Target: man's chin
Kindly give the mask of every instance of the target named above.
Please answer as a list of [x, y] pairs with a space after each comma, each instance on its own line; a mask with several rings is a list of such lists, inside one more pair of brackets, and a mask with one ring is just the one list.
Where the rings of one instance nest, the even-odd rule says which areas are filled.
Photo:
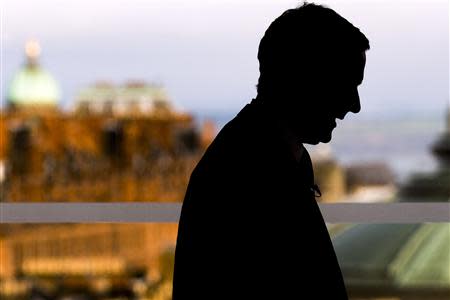
[[325, 143], [329, 143], [331, 141], [332, 137], [331, 133], [328, 135], [323, 137], [320, 141], [320, 142]]
[[331, 141], [332, 137], [331, 135], [327, 135], [329, 136], [324, 136], [312, 139], [306, 142], [307, 144], [316, 145], [320, 143], [329, 143]]
[[313, 145], [316, 145], [320, 143], [329, 143], [331, 140], [331, 135], [327, 135], [329, 136], [325, 136], [314, 138], [312, 138], [307, 141], [305, 141], [305, 143]]

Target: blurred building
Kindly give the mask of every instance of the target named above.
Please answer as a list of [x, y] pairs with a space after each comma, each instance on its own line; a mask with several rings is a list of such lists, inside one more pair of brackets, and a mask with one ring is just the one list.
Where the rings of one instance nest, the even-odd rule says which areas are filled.
[[356, 163], [346, 166], [341, 165], [333, 156], [329, 144], [318, 144], [311, 153], [311, 157], [313, 162], [315, 179], [321, 190], [322, 196], [316, 199], [321, 202], [370, 202], [391, 201], [394, 197], [397, 190], [394, 173], [386, 163], [370, 161], [366, 162]]
[[414, 174], [410, 177], [408, 182], [401, 188], [399, 195], [400, 201], [417, 202], [429, 201], [444, 202], [450, 201], [450, 108], [447, 112], [446, 121], [446, 127], [443, 132], [436, 140], [432, 146], [431, 151], [438, 163], [438, 167], [434, 172], [426, 173]]
[[163, 87], [158, 85], [150, 84], [140, 81], [133, 81], [129, 82], [123, 86], [117, 86], [104, 80], [103, 82], [98, 82], [92, 86], [81, 90], [75, 100], [74, 108], [77, 113], [86, 114], [108, 114], [116, 116], [135, 116], [152, 114], [160, 116], [166, 114], [170, 114], [173, 110]]
[[58, 110], [58, 102], [60, 98], [60, 90], [58, 84], [51, 74], [39, 65], [38, 59], [41, 53], [41, 49], [39, 43], [34, 40], [30, 40], [25, 47], [26, 61], [23, 67], [17, 71], [9, 87], [7, 98], [8, 111], [13, 112], [17, 111], [34, 113], [35, 112], [43, 113], [47, 110], [54, 111]]
[[448, 300], [450, 293], [450, 224], [429, 224], [363, 224], [353, 225], [348, 229], [334, 238], [333, 242], [349, 295], [350, 299], [359, 300], [395, 299], [402, 300]]
[[[117, 86], [103, 82], [95, 84], [80, 91], [71, 110], [65, 111], [60, 108], [60, 91], [57, 81], [39, 64], [40, 46], [35, 40], [26, 44], [26, 62], [17, 72], [11, 81], [0, 121], [0, 201], [57, 201], [182, 201], [191, 171], [213, 137], [213, 125], [207, 123], [204, 130], [197, 128], [192, 116], [173, 107], [163, 87], [136, 81]], [[94, 295], [98, 298], [136, 298], [139, 294], [149, 296], [149, 285], [154, 293], [167, 294], [167, 280], [171, 279], [173, 252], [178, 224], [91, 224], [11, 225], [3, 224], [0, 228], [0, 298], [5, 299], [62, 299], [64, 292], [77, 290], [80, 295]]]
[[311, 158], [313, 162], [314, 174], [316, 183], [320, 188], [322, 195], [316, 199], [321, 202], [334, 202], [341, 201], [347, 195], [346, 178], [345, 170], [332, 155], [331, 147], [327, 144], [318, 144], [311, 153]]
[[56, 81], [39, 63], [40, 46], [35, 40], [26, 44], [26, 63], [15, 75], [8, 89], [6, 105], [3, 109], [0, 124], [0, 172], [1, 201], [181, 201], [191, 172], [202, 152], [209, 143], [191, 115], [177, 110], [173, 107], [163, 87], [136, 81], [117, 86], [103, 82], [81, 90], [75, 100], [72, 111], [62, 111], [59, 106], [60, 92]]
[[[351, 299], [360, 300], [385, 299], [414, 300], [449, 300], [450, 290], [450, 223], [425, 224], [362, 224], [352, 225], [334, 236], [333, 242], [345, 280], [346, 285]], [[450, 201], [450, 178], [449, 174], [450, 148], [449, 140], [450, 134], [450, 115], [448, 116], [446, 130], [433, 145], [431, 150], [441, 164], [436, 171], [428, 174], [414, 174], [409, 181], [400, 187], [395, 201], [414, 201], [423, 202]]]
[[[30, 293], [31, 284], [36, 288], [45, 288], [50, 284], [47, 293], [58, 293], [57, 289], [84, 289], [94, 294], [109, 292], [120, 285], [123, 289], [133, 289], [133, 281], [140, 280], [142, 284], [152, 284], [171, 279], [173, 263], [170, 258], [164, 261], [164, 252], [172, 258], [177, 232], [177, 224], [60, 224], [56, 225], [2, 225], [2, 232], [3, 238], [1, 244], [0, 293], [3, 297]], [[20, 285], [20, 282], [27, 282], [28, 286]]]
[[381, 202], [392, 201], [396, 195], [397, 187], [395, 180], [395, 175], [387, 164], [383, 162], [367, 162], [363, 163], [356, 163], [349, 166], [345, 169], [346, 177], [346, 185], [348, 194], [346, 200], [350, 201], [367, 202]]

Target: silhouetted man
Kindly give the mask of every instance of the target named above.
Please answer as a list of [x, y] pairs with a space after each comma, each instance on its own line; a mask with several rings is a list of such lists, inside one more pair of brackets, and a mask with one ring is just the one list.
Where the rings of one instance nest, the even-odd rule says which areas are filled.
[[302, 143], [315, 144], [329, 141], [337, 119], [343, 119], [348, 112], [356, 113], [361, 110], [357, 87], [362, 83], [365, 63], [365, 51], [369, 49], [369, 41], [356, 27], [330, 9], [312, 4], [305, 4], [301, 7], [286, 11], [270, 25], [260, 43], [258, 55], [260, 72], [256, 98], [222, 129], [192, 173], [184, 201], [179, 226], [174, 273], [173, 300], [226, 299], [347, 299], [346, 289], [327, 229], [315, 199], [316, 188], [310, 158]]

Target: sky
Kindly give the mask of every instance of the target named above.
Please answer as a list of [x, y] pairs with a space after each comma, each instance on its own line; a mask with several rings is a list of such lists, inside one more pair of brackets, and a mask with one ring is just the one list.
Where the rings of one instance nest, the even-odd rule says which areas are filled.
[[[172, 101], [178, 106], [192, 112], [236, 112], [256, 95], [256, 85], [259, 74], [257, 56], [258, 44], [269, 24], [285, 10], [297, 6], [301, 2], [288, 0], [217, 0], [213, 1], [201, 0], [84, 0], [72, 1], [50, 0], [1, 0], [1, 93], [3, 102], [13, 74], [24, 64], [23, 48], [27, 39], [34, 38], [40, 41], [42, 49], [41, 63], [61, 84], [63, 107], [69, 107], [78, 90], [99, 80], [106, 80], [121, 84], [128, 80], [137, 79], [164, 84]], [[404, 116], [422, 114], [437, 114], [441, 117], [449, 102], [449, 0], [392, 0], [388, 1], [362, 0], [325, 0], [316, 2], [333, 8], [368, 36], [372, 49], [368, 52], [364, 83], [360, 88], [363, 115], [374, 117], [384, 115]]]

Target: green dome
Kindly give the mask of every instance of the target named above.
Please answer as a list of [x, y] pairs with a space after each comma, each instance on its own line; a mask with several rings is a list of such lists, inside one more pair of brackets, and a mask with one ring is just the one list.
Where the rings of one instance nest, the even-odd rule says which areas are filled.
[[16, 106], [37, 105], [52, 105], [56, 106], [60, 97], [60, 92], [57, 83], [54, 79], [48, 72], [36, 65], [27, 65], [17, 72], [10, 85], [7, 99], [9, 103]]
[[[429, 299], [435, 293], [450, 295], [450, 223], [425, 223], [421, 224], [356, 224], [339, 234], [332, 240], [348, 290], [357, 298], [363, 294], [378, 293], [379, 297], [396, 297], [403, 299], [412, 299], [405, 296], [413, 292], [422, 296], [414, 299]], [[436, 297], [431, 299], [445, 299]]]

